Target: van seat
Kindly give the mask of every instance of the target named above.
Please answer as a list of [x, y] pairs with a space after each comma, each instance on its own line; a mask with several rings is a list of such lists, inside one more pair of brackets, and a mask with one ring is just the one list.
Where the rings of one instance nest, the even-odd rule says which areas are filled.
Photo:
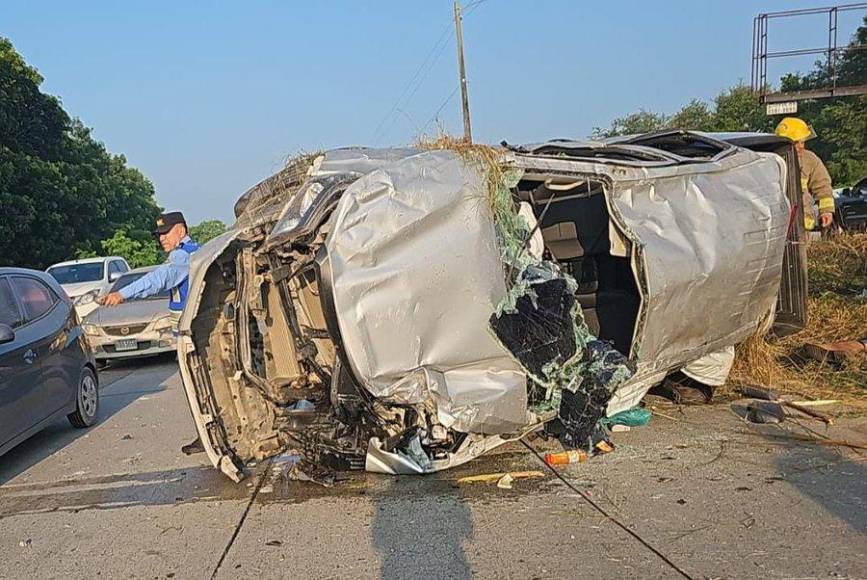
[[584, 254], [584, 249], [581, 245], [577, 234], [577, 230], [574, 222], [568, 221], [563, 221], [542, 229], [542, 235], [546, 245], [554, 257], [558, 261], [564, 261], [582, 257]]

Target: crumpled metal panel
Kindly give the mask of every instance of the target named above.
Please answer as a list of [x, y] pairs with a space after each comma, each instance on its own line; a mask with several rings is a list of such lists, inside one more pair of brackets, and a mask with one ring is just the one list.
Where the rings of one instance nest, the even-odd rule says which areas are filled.
[[[326, 245], [331, 261], [335, 306], [345, 349], [355, 375], [369, 392], [385, 400], [418, 399], [426, 390], [433, 395], [441, 422], [461, 432], [506, 433], [528, 424], [526, 378], [522, 370], [488, 331], [488, 319], [506, 293], [503, 269], [483, 175], [449, 151], [428, 151], [389, 163], [359, 179], [346, 190], [331, 219]], [[422, 369], [429, 372], [415, 376], [426, 384], [398, 382]]]
[[[741, 151], [715, 163], [684, 168], [650, 170], [632, 180], [621, 174], [609, 195], [610, 207], [642, 250], [638, 267], [644, 272], [645, 292], [635, 344], [638, 370], [635, 381], [741, 341], [751, 335], [773, 309], [778, 291], [788, 226], [789, 204], [785, 194], [785, 164], [778, 156]], [[644, 392], [611, 401], [609, 414], [636, 404]]]
[[[527, 412], [526, 375], [489, 331], [489, 317], [506, 294], [502, 260], [485, 191], [484, 176], [448, 151], [346, 149], [327, 153], [305, 172], [306, 180], [324, 185], [301, 193], [297, 176], [288, 171], [255, 190], [256, 197], [284, 210], [298, 202], [300, 225], [324, 203], [329, 178], [355, 174], [363, 175], [345, 190], [331, 218], [327, 243], [334, 276], [334, 295], [341, 333], [354, 374], [373, 395], [393, 404], [436, 404], [439, 423], [470, 434], [447, 460], [424, 463], [410, 455], [387, 452], [372, 441], [367, 468], [388, 473], [423, 473], [457, 465], [538, 426], [540, 419]], [[564, 175], [592, 174], [603, 181], [613, 225], [637, 252], [633, 260], [643, 298], [635, 344], [636, 375], [617, 390], [608, 407], [609, 414], [635, 405], [648, 389], [668, 372], [747, 337], [773, 309], [785, 239], [788, 204], [783, 193], [785, 166], [776, 156], [737, 151], [715, 162], [646, 167], [505, 153], [503, 158], [517, 166]], [[185, 354], [194, 348], [188, 334], [202, 295], [205, 271], [241, 232], [237, 229], [209, 243], [192, 257], [190, 301], [181, 321], [181, 369], [196, 424], [210, 458], [233, 478], [231, 461], [211, 444], [205, 425], [218, 418], [202, 414]]]
[[205, 286], [204, 282], [208, 269], [214, 262], [239, 235], [240, 231], [232, 229], [202, 245], [199, 250], [190, 255], [189, 276], [189, 292], [186, 305], [179, 321], [179, 333], [184, 334], [189, 334], [191, 325], [197, 313]]
[[410, 148], [396, 148], [347, 147], [327, 151], [313, 166], [309, 176], [315, 177], [347, 173], [360, 173], [365, 174], [380, 168], [385, 165], [418, 154], [420, 149]]
[[608, 405], [608, 415], [636, 406], [649, 388], [663, 379], [665, 375], [709, 353], [740, 342], [755, 332], [773, 310], [779, 286], [788, 225], [789, 205], [785, 193], [786, 165], [777, 155], [738, 150], [716, 161], [652, 167], [629, 167], [624, 165], [578, 160], [514, 156], [517, 168], [569, 175], [594, 175], [606, 182], [605, 192], [611, 220], [639, 251], [633, 258], [642, 298], [632, 356], [637, 364], [636, 374], [619, 388]]
[[[458, 431], [469, 432], [475, 427], [485, 432], [492, 430], [502, 430], [502, 414], [498, 407], [502, 402], [502, 395], [512, 391], [521, 392], [526, 387], [526, 375], [521, 371], [493, 368], [486, 360], [479, 364], [461, 367], [441, 372], [428, 367], [417, 369], [378, 391], [380, 400], [399, 405], [422, 405], [430, 401], [436, 405], [438, 422], [447, 428], [453, 428]], [[523, 427], [525, 421], [512, 427]], [[521, 418], [526, 419], [526, 414]]]
[[639, 359], [653, 362], [655, 368], [662, 368], [674, 361], [697, 358], [712, 339], [735, 342], [751, 333], [772, 307], [776, 298], [788, 225], [789, 206], [785, 193], [785, 167], [778, 157], [744, 151], [707, 166], [678, 167], [673, 170], [658, 169], [632, 179], [622, 176], [616, 181], [608, 201], [631, 235], [643, 249], [646, 289], [643, 331], [636, 341]]
[[320, 204], [327, 203], [331, 187], [341, 181], [345, 182], [352, 181], [385, 165], [418, 153], [417, 149], [403, 148], [395, 148], [379, 149], [355, 147], [331, 150], [317, 157], [307, 171], [307, 178], [304, 184], [295, 195], [283, 200], [284, 205], [277, 221], [269, 235], [266, 244], [271, 247], [285, 243], [311, 230], [315, 227], [310, 224], [311, 218]]
[[385, 451], [382, 447], [382, 442], [377, 438], [372, 438], [369, 443], [365, 466], [365, 471], [393, 475], [409, 475], [431, 473], [460, 466], [511, 441], [517, 441], [527, 434], [542, 428], [541, 422], [525, 425], [521, 430], [505, 435], [488, 435], [470, 434], [466, 437], [457, 450], [449, 454], [446, 458], [438, 460], [430, 460], [426, 458], [413, 457], [405, 453]]

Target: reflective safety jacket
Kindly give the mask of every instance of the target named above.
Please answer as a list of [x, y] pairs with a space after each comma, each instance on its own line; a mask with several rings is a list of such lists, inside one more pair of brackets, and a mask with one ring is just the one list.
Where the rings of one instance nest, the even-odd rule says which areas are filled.
[[[189, 279], [186, 275], [179, 284], [171, 289], [169, 304], [169, 309], [174, 312], [181, 312], [186, 302], [189, 286]], [[191, 254], [199, 249], [199, 245], [186, 236], [181, 242], [175, 252], [180, 251]]]
[[816, 154], [808, 150], [804, 150], [800, 158], [801, 184], [804, 197], [804, 207], [805, 229], [812, 230], [815, 226], [815, 217], [812, 210], [811, 197], [816, 201], [819, 213], [834, 213], [834, 201], [831, 178], [824, 164]]

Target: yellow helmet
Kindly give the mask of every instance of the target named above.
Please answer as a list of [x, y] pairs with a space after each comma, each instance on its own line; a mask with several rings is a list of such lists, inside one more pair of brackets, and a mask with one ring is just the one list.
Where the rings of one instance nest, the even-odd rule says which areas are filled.
[[775, 130], [775, 135], [788, 138], [794, 141], [805, 141], [816, 136], [815, 132], [812, 129], [807, 123], [800, 119], [795, 117], [786, 117], [778, 124]]

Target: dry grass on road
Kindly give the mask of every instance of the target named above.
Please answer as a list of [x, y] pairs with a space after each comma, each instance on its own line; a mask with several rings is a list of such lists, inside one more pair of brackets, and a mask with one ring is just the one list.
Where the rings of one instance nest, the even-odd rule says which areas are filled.
[[840, 399], [851, 405], [867, 410], [867, 356], [862, 355], [840, 366], [804, 359], [796, 355], [804, 344], [856, 340], [867, 336], [867, 298], [858, 296], [867, 288], [867, 233], [855, 234], [842, 234], [810, 244], [808, 248], [808, 259], [810, 290], [808, 301], [808, 326], [800, 333], [779, 339], [767, 338], [754, 338], [739, 346], [730, 383], [735, 386], [741, 384], [756, 384], [811, 399]]

